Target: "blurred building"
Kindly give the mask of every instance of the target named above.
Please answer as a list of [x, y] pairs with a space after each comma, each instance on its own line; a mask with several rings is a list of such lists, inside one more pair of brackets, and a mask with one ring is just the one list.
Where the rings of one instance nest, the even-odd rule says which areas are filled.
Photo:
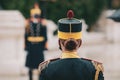
[[1, 10], [0, 13], [0, 67], [1, 65], [0, 70], [0, 75], [4, 75], [8, 74], [13, 75], [17, 75], [21, 73], [22, 69], [24, 66], [24, 53], [23, 55], [24, 51], [24, 28], [25, 24], [24, 22], [24, 18], [20, 12], [18, 11], [9, 11]]

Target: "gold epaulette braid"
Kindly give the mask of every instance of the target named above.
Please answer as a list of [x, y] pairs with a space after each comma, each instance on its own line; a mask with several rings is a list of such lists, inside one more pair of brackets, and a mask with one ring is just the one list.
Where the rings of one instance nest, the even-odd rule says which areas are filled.
[[39, 64], [38, 71], [39, 69], [39, 73], [41, 73], [41, 71], [47, 67], [50, 62], [60, 59], [61, 58], [54, 58], [56, 59], [51, 59], [43, 62]]
[[95, 67], [96, 71], [95, 75], [95, 79], [93, 80], [98, 80], [100, 70], [101, 71], [103, 72], [104, 70], [102, 63], [96, 62], [97, 61], [92, 61], [92, 62]]

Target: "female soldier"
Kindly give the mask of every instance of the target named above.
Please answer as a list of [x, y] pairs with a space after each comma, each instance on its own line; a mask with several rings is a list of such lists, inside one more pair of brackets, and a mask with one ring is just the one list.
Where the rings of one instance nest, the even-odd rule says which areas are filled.
[[40, 63], [44, 61], [44, 56], [43, 51], [48, 48], [47, 47], [46, 45], [47, 43], [47, 32], [45, 24], [43, 24], [43, 20], [45, 20], [40, 18], [41, 11], [38, 6], [39, 5], [35, 4], [34, 9], [31, 10], [31, 17], [28, 21], [28, 26], [26, 27], [25, 38], [25, 48], [28, 52], [26, 59], [26, 67], [30, 68], [29, 69], [29, 76], [30, 80], [32, 80], [32, 73], [33, 69], [37, 69], [39, 64]]
[[56, 59], [49, 60], [41, 63], [39, 67], [40, 73], [40, 80], [104, 80], [103, 73], [103, 69], [102, 64], [93, 60], [82, 58], [79, 57], [77, 51], [79, 47], [80, 47], [82, 42], [81, 37], [82, 24], [80, 20], [73, 18], [73, 13], [71, 9], [68, 13], [68, 18], [65, 18], [61, 19], [58, 21], [59, 27], [58, 35], [59, 39], [59, 44], [61, 51], [62, 49], [62, 54], [60, 58]]

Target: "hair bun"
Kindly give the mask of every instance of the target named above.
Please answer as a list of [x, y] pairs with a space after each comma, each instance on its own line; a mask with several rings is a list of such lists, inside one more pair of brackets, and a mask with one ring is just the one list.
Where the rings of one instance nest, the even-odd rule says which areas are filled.
[[72, 50], [76, 49], [77, 46], [77, 42], [73, 39], [69, 39], [65, 41], [65, 48], [70, 51], [72, 51]]

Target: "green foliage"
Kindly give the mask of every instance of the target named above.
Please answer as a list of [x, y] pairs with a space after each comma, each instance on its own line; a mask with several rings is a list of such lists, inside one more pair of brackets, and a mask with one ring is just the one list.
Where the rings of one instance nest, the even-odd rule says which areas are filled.
[[105, 0], [58, 0], [54, 3], [52, 3], [52, 2], [47, 5], [47, 9], [48, 15], [47, 13], [48, 18], [54, 20], [55, 22], [59, 21], [57, 20], [64, 17], [66, 17], [66, 14], [69, 9], [72, 9], [74, 11], [75, 15], [75, 17], [81, 19], [81, 18], [86, 20], [86, 23], [90, 26], [91, 26], [95, 23], [99, 16], [102, 10], [104, 9], [105, 5]]
[[0, 0], [0, 5], [1, 5], [3, 9], [10, 10], [20, 10], [26, 18], [28, 18], [30, 14], [30, 12], [29, 14], [30, 10], [32, 7], [34, 3], [34, 0]]
[[120, 9], [120, 0], [106, 0], [108, 8], [109, 9]]
[[[65, 17], [66, 17], [66, 14], [69, 9], [72, 9], [74, 11], [75, 15], [75, 17], [81, 19], [81, 18], [86, 20], [86, 23], [90, 26], [94, 24], [98, 18], [101, 12], [105, 6], [106, 5], [105, 1], [107, 0], [57, 0], [54, 2], [50, 2], [50, 0], [49, 0], [46, 5], [46, 9], [47, 13], [46, 14], [48, 19], [51, 19], [57, 23], [58, 19]], [[29, 15], [30, 10], [32, 7], [35, 1], [36, 0], [0, 0], [2, 2], [0, 2], [2, 7], [5, 9], [16, 9], [21, 11], [26, 18], [28, 18], [30, 14]], [[39, 4], [41, 1], [39, 0]]]

